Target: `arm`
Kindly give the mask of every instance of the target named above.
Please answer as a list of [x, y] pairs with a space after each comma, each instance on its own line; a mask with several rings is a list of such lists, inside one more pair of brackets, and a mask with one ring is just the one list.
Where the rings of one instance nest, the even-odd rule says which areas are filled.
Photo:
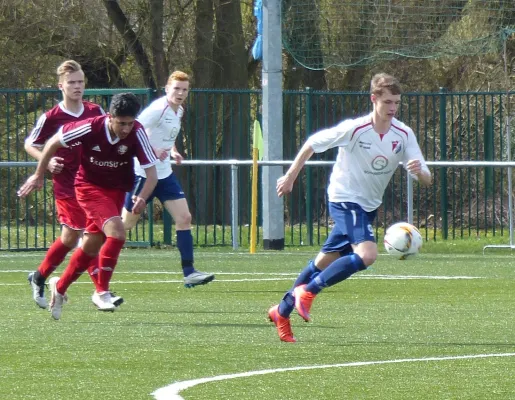
[[428, 187], [432, 184], [432, 178], [431, 173], [426, 165], [425, 160], [419, 145], [413, 132], [410, 128], [408, 131], [408, 145], [407, 150], [404, 161], [405, 169], [411, 174], [413, 178], [419, 181], [421, 185]]
[[34, 174], [27, 179], [27, 180], [18, 191], [18, 196], [25, 197], [31, 193], [32, 191], [41, 189], [43, 185], [44, 179], [44, 174], [49, 165], [50, 161], [57, 150], [62, 147], [66, 147], [61, 143], [61, 134], [56, 134], [50, 138], [46, 144], [39, 160], [38, 165]]
[[[62, 157], [52, 157], [48, 165], [48, 169], [51, 173], [56, 174], [60, 173], [65, 165], [60, 162], [64, 161]], [[35, 159], [39, 161], [42, 157], [43, 152], [39, 148], [34, 146], [27, 142], [25, 142], [24, 148], [27, 153]]]
[[427, 187], [432, 184], [432, 176], [430, 172], [427, 168], [423, 168], [420, 160], [416, 159], [412, 159], [407, 162], [406, 167], [407, 171], [415, 177], [423, 186]]
[[294, 161], [288, 170], [285, 175], [278, 179], [276, 188], [278, 196], [281, 197], [288, 193], [292, 192], [293, 185], [297, 177], [304, 165], [307, 160], [313, 155], [314, 151], [310, 144], [307, 141], [299, 151]]
[[138, 195], [134, 195], [132, 199], [134, 204], [132, 212], [135, 214], [141, 213], [144, 209], [146, 205], [146, 201], [153, 191], [158, 182], [157, 173], [156, 167], [153, 165], [145, 169], [146, 179], [145, 183], [142, 189]]
[[184, 158], [178, 151], [175, 145], [174, 145], [171, 150], [171, 157], [176, 161], [176, 165], [180, 165], [182, 162]]

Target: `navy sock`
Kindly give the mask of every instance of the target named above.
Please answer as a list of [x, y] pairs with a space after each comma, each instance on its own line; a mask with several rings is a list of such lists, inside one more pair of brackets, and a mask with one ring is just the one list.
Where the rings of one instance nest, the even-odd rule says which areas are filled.
[[287, 292], [284, 296], [280, 303], [278, 308], [278, 312], [282, 317], [287, 318], [289, 317], [292, 312], [294, 308], [294, 302], [295, 304], [294, 298], [292, 292]]
[[194, 257], [193, 256], [193, 238], [190, 230], [176, 230], [177, 240], [177, 246], [181, 256], [181, 262], [184, 276], [188, 276], [190, 274], [195, 271], [193, 264]]
[[308, 283], [317, 275], [322, 271], [316, 267], [313, 260], [310, 260], [305, 268], [301, 271], [296, 280], [294, 283], [293, 288], [294, 288], [303, 284], [307, 284]]
[[366, 267], [361, 257], [354, 253], [335, 260], [313, 280], [307, 285], [306, 290], [315, 294], [318, 294], [323, 288], [332, 286], [346, 279], [358, 271], [366, 269]]

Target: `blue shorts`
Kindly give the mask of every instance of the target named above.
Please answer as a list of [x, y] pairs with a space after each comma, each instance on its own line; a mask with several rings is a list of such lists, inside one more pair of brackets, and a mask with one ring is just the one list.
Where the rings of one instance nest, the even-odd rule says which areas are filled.
[[[168, 200], [175, 200], [185, 198], [184, 193], [174, 173], [172, 173], [167, 177], [159, 180], [154, 190], [147, 200], [147, 204], [154, 198], [160, 199], [161, 204]], [[126, 193], [124, 206], [127, 211], [132, 211], [133, 203], [132, 196], [140, 193], [145, 183], [146, 179], [147, 178], [136, 175], [133, 190], [130, 192]]]
[[375, 239], [372, 225], [376, 215], [376, 210], [369, 212], [364, 211], [358, 204], [349, 202], [339, 203], [333, 202], [329, 202], [329, 211], [331, 216], [335, 223], [333, 228], [320, 251], [324, 253], [337, 252], [341, 251], [350, 244], [357, 244], [366, 241], [371, 241], [375, 242]]

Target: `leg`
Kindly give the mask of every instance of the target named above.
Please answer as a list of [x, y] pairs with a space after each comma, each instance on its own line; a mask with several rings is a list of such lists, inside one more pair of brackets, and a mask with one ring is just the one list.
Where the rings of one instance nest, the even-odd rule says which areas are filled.
[[340, 253], [335, 251], [325, 253], [321, 251], [314, 260], [310, 260], [307, 265], [300, 273], [294, 283], [293, 286], [284, 296], [278, 307], [278, 312], [282, 317], [288, 318], [294, 309], [295, 304], [294, 291], [296, 287], [304, 285], [308, 283], [313, 279], [332, 262], [340, 257]]
[[[133, 202], [132, 197], [140, 192], [147, 178], [137, 176], [136, 175], [134, 185], [132, 191], [125, 194], [124, 205], [122, 212], [122, 220], [125, 226], [125, 230], [129, 230], [133, 229], [136, 225], [141, 215], [132, 213]], [[153, 199], [153, 194], [148, 200], [147, 198], [147, 203]]]
[[109, 284], [118, 261], [119, 255], [122, 249], [126, 239], [124, 225], [120, 217], [114, 217], [106, 221], [103, 229], [106, 237], [105, 243], [101, 247], [99, 257], [99, 287], [102, 291], [98, 294], [102, 294], [109, 291]]
[[44, 296], [44, 286], [46, 280], [64, 260], [69, 251], [75, 248], [85, 226], [86, 217], [83, 211], [75, 198], [66, 198], [62, 199], [56, 199], [56, 206], [58, 218], [62, 228], [60, 237], [52, 244], [43, 261], [34, 273], [29, 274], [28, 279], [31, 285], [34, 299], [40, 308], [46, 308], [46, 300]]
[[194, 286], [207, 284], [215, 278], [213, 274], [204, 273], [194, 269], [194, 259], [193, 238], [191, 232], [191, 214], [189, 210], [188, 204], [174, 174], [162, 180], [164, 184], [158, 189], [162, 191], [156, 195], [162, 202], [164, 207], [172, 217], [176, 224], [177, 244], [181, 257], [181, 264], [183, 271], [185, 286], [189, 288]]
[[83, 249], [88, 252], [91, 247], [98, 255], [98, 278], [95, 291], [92, 297], [93, 302], [101, 311], [113, 311], [115, 307], [124, 302], [121, 297], [113, 297], [109, 290], [109, 284], [118, 260], [119, 255], [125, 242], [125, 230], [120, 215], [126, 194], [118, 190], [103, 189], [92, 185], [77, 191], [77, 198], [86, 211], [88, 216], [87, 235], [89, 240], [85, 243]]
[[[315, 297], [323, 288], [332, 286], [346, 279], [355, 273], [366, 268], [374, 262], [377, 256], [377, 247], [371, 226], [376, 212], [366, 213], [359, 205], [352, 203], [330, 203], [331, 216], [337, 222], [335, 227], [339, 232], [333, 238], [333, 244], [339, 240], [341, 244], [346, 243], [352, 243], [353, 252], [338, 258], [330, 264], [317, 276], [306, 285], [297, 287], [294, 292], [296, 309], [304, 320], [308, 321], [310, 308]], [[326, 242], [324, 249], [333, 246]]]
[[295, 305], [294, 291], [297, 287], [305, 285], [312, 281], [316, 276], [333, 262], [342, 256], [352, 252], [352, 247], [347, 238], [336, 225], [331, 231], [322, 248], [314, 260], [310, 260], [307, 266], [301, 272], [297, 278], [291, 290], [285, 294], [279, 306], [278, 312], [282, 316], [288, 318], [293, 310]]
[[51, 300], [50, 307], [52, 317], [57, 320], [60, 319], [63, 304], [66, 297], [66, 292], [69, 286], [79, 278], [83, 272], [87, 270], [92, 261], [97, 257], [102, 241], [101, 235], [97, 234], [85, 234], [83, 240], [82, 247], [75, 250], [71, 257], [68, 265], [65, 269], [61, 277], [54, 277], [50, 279]]

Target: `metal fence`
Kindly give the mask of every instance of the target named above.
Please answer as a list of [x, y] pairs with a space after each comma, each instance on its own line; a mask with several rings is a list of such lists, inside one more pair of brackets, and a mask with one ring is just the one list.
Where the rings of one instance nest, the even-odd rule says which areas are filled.
[[[190, 204], [194, 222], [193, 235], [197, 245], [216, 246], [248, 245], [250, 237], [249, 227], [251, 206], [250, 161], [240, 163], [235, 170], [216, 161], [249, 160], [251, 152], [251, 127], [254, 119], [260, 119], [261, 93], [256, 91], [193, 90], [189, 98], [183, 132], [178, 146], [188, 160], [206, 160], [198, 166], [193, 162], [174, 169], [182, 182]], [[437, 93], [410, 93], [403, 95], [399, 118], [413, 128], [427, 161], [501, 161], [512, 160], [506, 149], [510, 139], [507, 134], [509, 106], [515, 93], [450, 93], [443, 90]], [[55, 208], [50, 180], [41, 192], [21, 201], [16, 196], [16, 189], [33, 170], [33, 164], [18, 164], [30, 162], [23, 148], [23, 142], [39, 115], [59, 101], [59, 92], [54, 90], [0, 91], [0, 249], [17, 250], [47, 248], [60, 232], [55, 220]], [[508, 168], [485, 166], [474, 168], [452, 168], [445, 166], [433, 167], [434, 185], [428, 189], [413, 185], [413, 222], [421, 228], [427, 240], [466, 238], [480, 235], [505, 236], [509, 235]], [[371, 108], [367, 93], [320, 92], [309, 90], [302, 91], [285, 91], [283, 125], [284, 159], [292, 159], [303, 142], [310, 133], [349, 117], [369, 112]], [[285, 199], [285, 244], [293, 246], [322, 244], [331, 227], [326, 205], [326, 186], [334, 151], [313, 157], [315, 164], [307, 166], [290, 196]], [[130, 234], [130, 241], [137, 245], [174, 244], [173, 223], [158, 203], [149, 207], [142, 221]], [[378, 233], [391, 222], [408, 219], [408, 184], [406, 174], [399, 168], [388, 188], [376, 222]], [[87, 96], [107, 109], [112, 93], [129, 90], [138, 94], [144, 105], [158, 94], [146, 89], [125, 89], [121, 90], [87, 90]], [[230, 208], [236, 193], [238, 201], [237, 211]], [[16, 162], [16, 166], [7, 167], [6, 162]], [[238, 221], [237, 227], [232, 224], [236, 216]], [[316, 160], [326, 162], [316, 166]], [[235, 194], [234, 179], [238, 182]]]

